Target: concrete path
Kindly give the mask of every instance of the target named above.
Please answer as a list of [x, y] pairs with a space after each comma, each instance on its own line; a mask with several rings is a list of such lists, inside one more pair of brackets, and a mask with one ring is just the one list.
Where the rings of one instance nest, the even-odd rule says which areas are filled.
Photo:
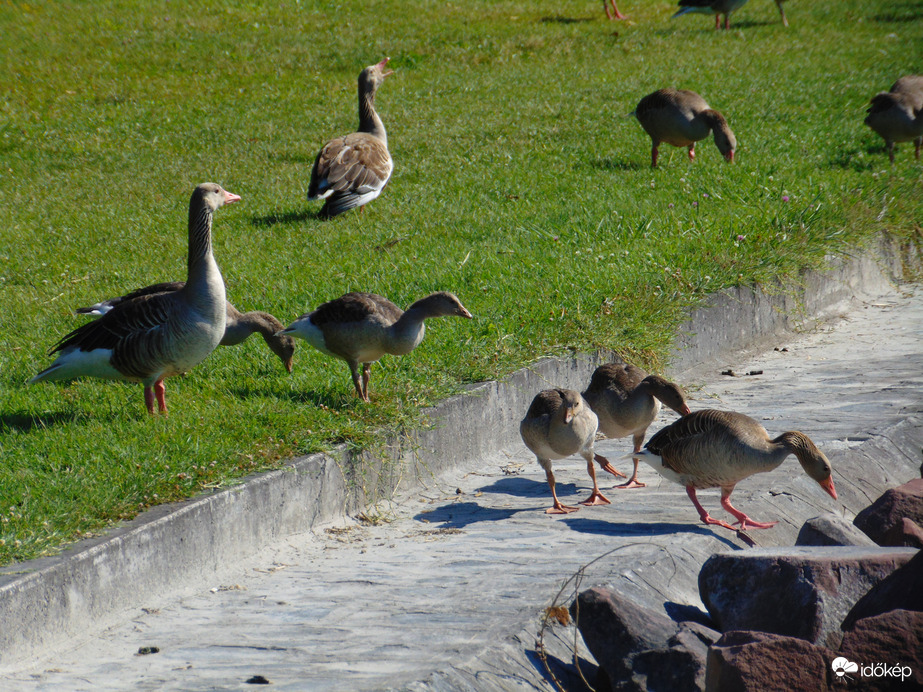
[[[524, 446], [517, 446], [432, 482], [431, 487], [378, 508], [363, 520], [333, 526], [270, 546], [252, 560], [206, 576], [178, 597], [124, 614], [123, 623], [0, 676], [0, 690], [183, 690], [248, 689], [265, 679], [277, 690], [459, 690], [553, 689], [552, 674], [573, 690], [581, 686], [572, 658], [575, 646], [583, 673], [592, 682], [594, 666], [571, 626], [542, 629], [539, 621], [546, 605], [570, 602], [576, 589], [606, 581], [677, 618], [703, 617], [695, 581], [700, 565], [711, 553], [747, 547], [734, 532], [701, 525], [684, 491], [641, 466], [647, 489], [611, 490], [611, 479], [601, 474], [601, 486], [613, 503], [564, 516], [544, 515], [551, 498], [542, 472]], [[777, 350], [742, 357], [726, 365], [740, 376], [721, 375], [719, 369], [692, 371], [676, 377], [689, 388], [692, 409], [709, 407], [741, 410], [761, 420], [772, 435], [794, 428], [806, 432], [832, 458], [840, 503], [836, 503], [804, 475], [793, 456], [774, 472], [745, 480], [734, 493], [735, 504], [757, 520], [780, 520], [774, 529], [749, 532], [757, 545], [792, 545], [803, 520], [829, 510], [850, 518], [884, 489], [919, 475], [923, 401], [923, 290], [904, 290], [854, 308], [837, 324], [777, 343]], [[570, 505], [584, 498], [591, 488], [583, 461], [576, 457], [556, 464], [559, 497]], [[600, 441], [598, 448], [626, 472], [632, 462], [617, 460], [631, 449], [629, 440]], [[722, 516], [717, 490], [698, 495], [714, 516]], [[535, 643], [541, 635], [547, 650], [547, 668]], [[675, 419], [670, 411], [653, 428]]]

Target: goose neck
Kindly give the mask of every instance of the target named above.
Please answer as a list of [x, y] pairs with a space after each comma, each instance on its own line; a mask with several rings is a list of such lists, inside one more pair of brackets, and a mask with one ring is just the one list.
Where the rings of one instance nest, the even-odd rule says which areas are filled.
[[371, 90], [365, 91], [360, 89], [359, 96], [359, 116], [360, 122], [359, 131], [370, 134], [382, 140], [387, 144], [387, 136], [385, 128], [375, 108], [374, 102], [375, 98], [375, 91]]

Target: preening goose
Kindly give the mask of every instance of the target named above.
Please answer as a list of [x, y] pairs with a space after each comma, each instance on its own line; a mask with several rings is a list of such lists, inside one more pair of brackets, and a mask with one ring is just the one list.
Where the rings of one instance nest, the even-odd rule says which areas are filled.
[[707, 137], [712, 131], [716, 146], [728, 162], [733, 162], [737, 144], [736, 138], [723, 115], [710, 107], [702, 97], [693, 91], [665, 88], [652, 93], [641, 99], [633, 113], [652, 140], [651, 167], [656, 167], [659, 154], [659, 145], [663, 142], [679, 147], [687, 147], [690, 161], [695, 159], [695, 143]]
[[[777, 522], [764, 523], [756, 522], [730, 504], [730, 496], [737, 483], [754, 474], [774, 470], [790, 453], [795, 455], [807, 474], [835, 499], [837, 495], [834, 487], [830, 462], [806, 435], [800, 432], [786, 432], [773, 439], [757, 421], [741, 413], [706, 409], [691, 413], [659, 431], [649, 440], [644, 450], [630, 455], [646, 462], [667, 479], [685, 486], [687, 493], [705, 524], [715, 524], [732, 530], [761, 529], [773, 527]], [[736, 527], [711, 517], [696, 499], [696, 489], [721, 487], [721, 506], [739, 521]]]
[[[607, 438], [616, 439], [632, 435], [635, 452], [640, 452], [647, 429], [656, 418], [663, 403], [682, 416], [691, 413], [679, 386], [658, 375], [651, 375], [636, 366], [624, 363], [610, 363], [598, 367], [594, 372], [587, 390], [583, 392], [583, 397], [597, 415], [600, 430]], [[629, 480], [617, 488], [634, 488], [645, 487], [644, 483], [637, 480], [639, 460], [634, 458], [633, 474]]]
[[[447, 316], [473, 317], [456, 296], [447, 292], [436, 292], [415, 302], [405, 312], [381, 295], [353, 292], [321, 305], [312, 312], [304, 314], [279, 333], [303, 339], [320, 351], [346, 361], [350, 368], [356, 393], [368, 403], [368, 386], [370, 378], [370, 364], [378, 360], [385, 354], [402, 355], [409, 353], [420, 344], [425, 335], [425, 319]], [[363, 365], [360, 382], [359, 364]]]
[[873, 97], [864, 122], [886, 141], [890, 162], [894, 162], [895, 142], [915, 141], [915, 157], [919, 160], [923, 137], [923, 75], [907, 75], [897, 80], [889, 92], [881, 92]]
[[98, 319], [83, 325], [64, 336], [52, 351], [61, 353], [53, 364], [33, 377], [29, 382], [68, 380], [86, 376], [143, 383], [147, 410], [153, 415], [155, 396], [161, 413], [167, 414], [164, 378], [185, 373], [206, 358], [220, 342], [224, 334], [227, 316], [225, 286], [212, 252], [211, 233], [213, 213], [223, 205], [237, 201], [241, 198], [212, 183], [204, 183], [194, 188], [189, 207], [188, 273], [185, 287], [172, 292], [151, 294], [123, 302]]
[[[689, 13], [703, 13], [715, 15], [715, 29], [721, 29], [720, 15], [725, 14], [724, 28], [729, 29], [729, 15], [746, 4], [748, 0], [680, 0], [679, 5], [681, 9], [672, 16], [676, 17]], [[784, 0], [775, 0], [778, 9], [784, 26], [788, 27], [788, 22], [784, 12], [783, 4]]]
[[358, 77], [359, 127], [357, 132], [329, 141], [318, 154], [312, 170], [308, 193], [308, 199], [326, 199], [319, 216], [329, 218], [351, 209], [363, 206], [378, 196], [387, 183], [393, 170], [393, 162], [388, 149], [386, 130], [375, 108], [374, 102], [377, 90], [387, 76], [394, 72], [385, 69], [389, 59], [386, 58], [377, 64], [365, 68]]
[[[295, 343], [291, 337], [276, 334], [285, 326], [271, 314], [262, 311], [240, 312], [232, 303], [226, 302], [227, 314], [225, 332], [219, 345], [227, 346], [240, 344], [252, 334], [260, 333], [270, 350], [280, 358], [288, 372], [292, 372]], [[160, 283], [141, 288], [122, 296], [99, 302], [91, 306], [76, 309], [77, 314], [104, 315], [120, 304], [140, 296], [177, 291], [184, 286], [184, 281]]]
[[602, 495], [598, 487], [595, 473], [594, 458], [602, 467], [611, 466], [605, 458], [594, 453], [594, 444], [597, 428], [597, 417], [579, 393], [569, 389], [549, 389], [541, 392], [535, 396], [525, 416], [520, 423], [520, 432], [523, 442], [536, 456], [538, 462], [544, 470], [553, 498], [553, 506], [545, 511], [549, 514], [564, 514], [576, 511], [578, 508], [561, 504], [556, 494], [552, 461], [565, 458], [579, 453], [587, 462], [587, 470], [593, 482], [592, 494], [580, 504], [591, 505], [611, 504], [609, 500]]

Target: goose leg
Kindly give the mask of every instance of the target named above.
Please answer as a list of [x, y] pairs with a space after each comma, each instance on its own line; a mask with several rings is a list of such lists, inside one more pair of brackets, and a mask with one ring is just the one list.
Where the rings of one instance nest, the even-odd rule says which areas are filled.
[[729, 499], [732, 490], [722, 489], [721, 503], [725, 510], [732, 515], [738, 520], [739, 524], [738, 530], [744, 531], [749, 528], [760, 529], [766, 529], [774, 527], [778, 522], [761, 523], [752, 520], [745, 514], [732, 506]]
[[776, 0], [776, 3], [781, 15], [783, 26], [788, 27], [789, 26], [782, 4], [783, 0]]
[[893, 164], [895, 160], [895, 155], [894, 151], [895, 149], [895, 145], [893, 141], [888, 141], [888, 150], [890, 162]]
[[724, 29], [727, 30], [729, 29], [729, 13], [726, 13], [725, 16]]
[[651, 158], [651, 167], [656, 168], [659, 155], [659, 142], [654, 142], [652, 147]]
[[[609, 3], [607, 4], [606, 0], [603, 0], [606, 13], [609, 20], [618, 19], [628, 19], [625, 15], [621, 14], [617, 7], [615, 0], [609, 0]], [[612, 9], [615, 13], [611, 12], [610, 13], [609, 4], [611, 4]]]
[[165, 397], [165, 385], [162, 379], [155, 383], [153, 387], [158, 405], [159, 411], [166, 416], [168, 415]]
[[918, 137], [915, 141], [915, 156], [916, 160], [920, 160], [921, 147], [923, 147], [923, 137]]
[[599, 454], [594, 454], [594, 460], [599, 463], [602, 469], [615, 476], [625, 478], [625, 474], [622, 473], [615, 469], [608, 460], [607, 458]]
[[694, 142], [688, 146], [688, 156], [690, 161], [694, 161], [695, 157], [695, 152], [694, 150], [695, 146], [695, 142]]
[[736, 532], [738, 530], [728, 523], [712, 518], [697, 499], [696, 495], [695, 488], [691, 486], [686, 486], [686, 492], [696, 508], [699, 514], [701, 521], [707, 525], [718, 525]]
[[716, 23], [715, 24], [715, 28], [716, 30], [720, 29], [720, 14], [716, 13], [715, 16]]
[[552, 494], [553, 500], [553, 506], [545, 511], [546, 514], [565, 514], [577, 511], [580, 508], [563, 505], [559, 500], [556, 494], [555, 487], [555, 479], [552, 470], [549, 468], [545, 468], [546, 478]]
[[370, 363], [363, 363], [362, 380], [362, 393], [361, 395], [365, 402], [369, 402], [370, 400], [368, 394], [368, 387], [370, 379]]
[[609, 504], [611, 503], [599, 490], [596, 477], [594, 463], [594, 457], [587, 458], [587, 469], [593, 483], [593, 489], [590, 496], [579, 504], [590, 506]]
[[145, 385], [144, 388], [144, 395], [146, 407], [150, 415], [155, 415], [155, 397], [154, 392], [152, 387]]
[[358, 362], [349, 362], [349, 366], [351, 370], [352, 380], [357, 393], [364, 401], [368, 401], [363, 391], [362, 386], [360, 381], [359, 366]]
[[[638, 459], [633, 459], [634, 466], [633, 473], [626, 483], [625, 483], [615, 487], [619, 489], [629, 489], [646, 487], [646, 484], [637, 480], [639, 461]], [[644, 434], [642, 431], [641, 435], [635, 436], [633, 437], [634, 447], [634, 453], [640, 453], [643, 441]]]

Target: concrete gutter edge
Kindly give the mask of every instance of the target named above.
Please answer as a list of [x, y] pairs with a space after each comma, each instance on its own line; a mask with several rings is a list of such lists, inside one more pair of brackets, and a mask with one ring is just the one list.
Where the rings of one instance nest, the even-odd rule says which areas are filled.
[[[515, 373], [504, 381], [480, 383], [429, 412], [433, 425], [386, 444], [380, 457], [367, 452], [354, 457], [343, 445], [329, 453], [292, 459], [282, 469], [252, 476], [238, 486], [180, 503], [156, 507], [103, 536], [78, 543], [60, 555], [0, 568], [0, 667], [9, 666], [92, 631], [100, 631], [116, 621], [120, 613], [136, 609], [261, 549], [273, 540], [304, 533], [368, 506], [374, 501], [414, 487], [481, 456], [518, 443], [518, 422], [536, 391], [554, 385], [582, 390], [594, 368], [612, 358], [609, 352], [560, 359], [544, 359]], [[733, 289], [712, 297], [709, 306], [695, 310], [682, 330], [670, 373], [679, 373], [767, 341], [816, 317], [822, 319], [843, 309], [846, 302], [881, 295], [906, 276], [905, 265], [920, 267], [917, 252], [883, 237], [874, 247], [849, 260], [832, 260], [833, 269], [825, 273], [807, 272], [796, 290]]]

